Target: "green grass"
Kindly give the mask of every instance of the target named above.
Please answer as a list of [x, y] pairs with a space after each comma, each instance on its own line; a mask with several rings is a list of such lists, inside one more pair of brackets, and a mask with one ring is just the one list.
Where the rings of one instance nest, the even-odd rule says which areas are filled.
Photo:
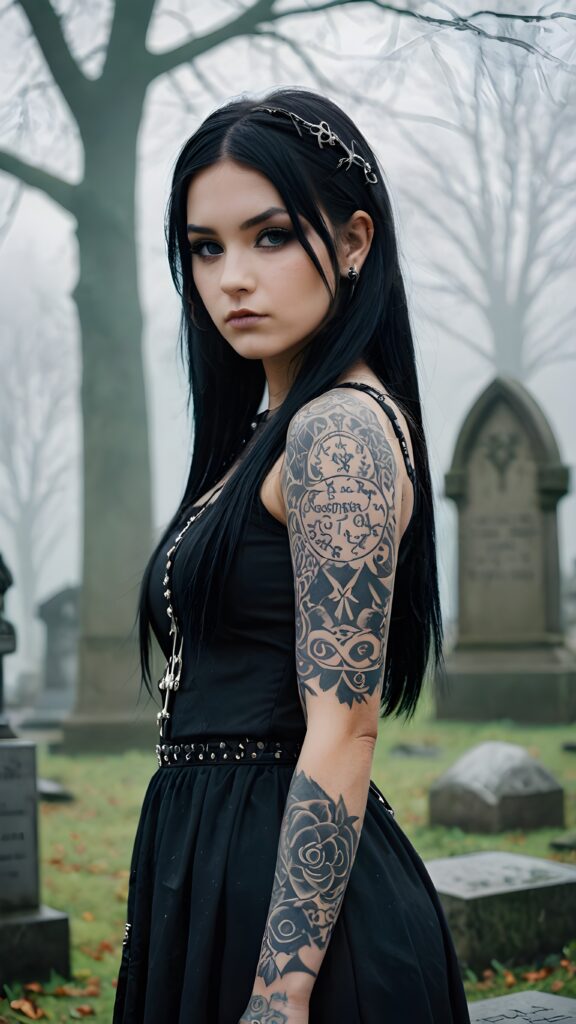
[[[92, 1007], [95, 1019], [110, 1022], [125, 919], [129, 861], [137, 820], [146, 785], [157, 767], [154, 752], [107, 756], [66, 757], [50, 755], [42, 745], [37, 753], [39, 774], [59, 780], [76, 794], [76, 802], [68, 804], [40, 804], [42, 902], [69, 913], [72, 939], [72, 974], [77, 995], [33, 993], [34, 1003], [45, 1011], [47, 1020], [59, 1022], [82, 1017], [79, 1006]], [[464, 750], [485, 739], [501, 739], [522, 744], [556, 776], [566, 789], [567, 828], [576, 828], [576, 755], [561, 751], [562, 742], [570, 737], [571, 728], [518, 726], [511, 723], [471, 724], [435, 722], [424, 702], [411, 725], [391, 720], [381, 723], [372, 776], [395, 809], [397, 818], [423, 859], [487, 849], [509, 850], [544, 857], [553, 856], [547, 845], [558, 830], [546, 829], [531, 833], [511, 832], [495, 836], [466, 834], [457, 829], [430, 828], [427, 824], [427, 792], [430, 785]], [[509, 972], [501, 964], [486, 965], [487, 974], [465, 980], [469, 999], [482, 998], [532, 987], [576, 997], [576, 977], [559, 949], [531, 985], [521, 975], [544, 966], [535, 963]], [[434, 759], [390, 757], [390, 749], [399, 742], [437, 745], [442, 753]], [[0, 999], [0, 1024], [31, 1019], [10, 1009], [8, 998]], [[27, 995], [22, 985], [37, 979], [22, 978], [11, 987], [11, 999]], [[41, 988], [50, 992], [69, 979], [55, 979]], [[555, 859], [576, 864], [575, 854], [554, 854]], [[576, 946], [569, 951], [571, 963], [576, 961]]]

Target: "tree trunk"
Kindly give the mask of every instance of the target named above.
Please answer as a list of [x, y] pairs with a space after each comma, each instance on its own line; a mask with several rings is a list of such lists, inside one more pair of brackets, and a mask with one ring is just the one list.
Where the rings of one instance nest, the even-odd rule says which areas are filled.
[[83, 365], [82, 390], [84, 474], [84, 508], [83, 579], [80, 606], [79, 678], [76, 707], [64, 730], [65, 750], [112, 749], [155, 742], [155, 710], [137, 710], [139, 675], [135, 630], [132, 636], [140, 579], [151, 550], [151, 482], [142, 345], [142, 318], [138, 293], [135, 215], [136, 138], [143, 98], [136, 109], [93, 123], [85, 140], [86, 172], [78, 193], [77, 222], [80, 273], [73, 295], [77, 305], [82, 339]]

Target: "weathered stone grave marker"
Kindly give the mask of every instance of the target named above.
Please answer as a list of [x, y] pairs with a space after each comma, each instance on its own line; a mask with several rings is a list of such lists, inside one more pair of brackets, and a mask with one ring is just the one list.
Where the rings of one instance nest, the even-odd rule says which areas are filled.
[[525, 1022], [523, 1024], [576, 1024], [576, 1000], [566, 998], [539, 992], [522, 992], [517, 994], [471, 1003], [470, 1008], [471, 1024], [504, 1024], [509, 1021]]
[[38, 852], [36, 770], [36, 749], [33, 743], [16, 739], [0, 741], [0, 985], [14, 981], [48, 980], [52, 968], [65, 977], [70, 976], [68, 915], [40, 904]]
[[57, 592], [38, 606], [37, 615], [46, 624], [46, 645], [43, 672], [43, 684], [31, 716], [20, 723], [20, 729], [28, 729], [58, 726], [70, 712], [74, 703], [78, 666], [79, 605], [80, 588], [69, 586]]
[[576, 867], [545, 859], [502, 852], [482, 852], [428, 861], [426, 866], [439, 895], [446, 914], [460, 962], [478, 971], [488, 966], [493, 958], [512, 963], [526, 963], [538, 957], [560, 952], [565, 944], [573, 940], [576, 917]]
[[459, 433], [450, 470], [445, 476], [445, 494], [456, 502], [458, 510], [458, 633], [453, 649], [446, 654], [446, 685], [438, 687], [436, 711], [440, 719], [485, 720], [506, 718], [524, 722], [576, 722], [576, 656], [565, 643], [561, 622], [560, 585], [556, 504], [568, 492], [569, 468], [562, 464], [553, 432], [539, 405], [527, 389], [512, 378], [496, 378], [474, 404]]
[[564, 827], [564, 791], [553, 776], [521, 746], [505, 742], [489, 741], [480, 744], [465, 753], [431, 786], [429, 793], [430, 824], [461, 828], [466, 831], [493, 833], [511, 829], [535, 829], [547, 827]]

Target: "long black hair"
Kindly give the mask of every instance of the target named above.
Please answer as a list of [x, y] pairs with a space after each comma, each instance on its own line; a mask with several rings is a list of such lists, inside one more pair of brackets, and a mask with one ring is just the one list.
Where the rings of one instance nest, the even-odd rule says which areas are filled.
[[[354, 122], [331, 100], [308, 89], [284, 88], [271, 91], [262, 100], [234, 99], [210, 114], [183, 146], [176, 161], [166, 213], [166, 243], [171, 274], [181, 300], [180, 347], [189, 375], [188, 401], [193, 413], [194, 439], [190, 470], [180, 505], [164, 531], [143, 575], [138, 611], [142, 680], [152, 694], [150, 671], [151, 642], [148, 591], [151, 563], [175, 527], [184, 524], [187, 509], [223, 478], [223, 469], [246, 434], [263, 398], [266, 380], [262, 361], [245, 359], [237, 354], [213, 324], [194, 284], [187, 231], [187, 192], [194, 174], [227, 158], [265, 175], [281, 195], [298, 239], [317, 269], [331, 297], [329, 310], [306, 347], [297, 352], [297, 369], [287, 395], [262, 430], [254, 436], [248, 458], [240, 462], [210, 508], [194, 523], [193, 558], [185, 535], [178, 550], [188, 588], [175, 615], [197, 639], [196, 651], [216, 630], [221, 607], [223, 586], [262, 481], [284, 450], [289, 421], [304, 404], [328, 390], [360, 358], [369, 366], [406, 417], [412, 440], [418, 499], [411, 527], [412, 541], [395, 577], [381, 706], [382, 714], [413, 714], [431, 659], [436, 670], [443, 667], [442, 643], [443, 635], [437, 572], [433, 496], [422, 418], [414, 348], [390, 200], [376, 156]], [[321, 203], [336, 233], [358, 208], [370, 213], [375, 232], [351, 302], [349, 282], [340, 275], [336, 250], [319, 207]], [[300, 135], [289, 118], [282, 118], [254, 108], [264, 105], [283, 108], [312, 123], [325, 121], [341, 139], [369, 162], [379, 181], [368, 185], [361, 165], [336, 169], [342, 150], [328, 146], [320, 147], [316, 138], [305, 132]], [[306, 218], [328, 248], [336, 283], [334, 293], [300, 224], [298, 214]]]

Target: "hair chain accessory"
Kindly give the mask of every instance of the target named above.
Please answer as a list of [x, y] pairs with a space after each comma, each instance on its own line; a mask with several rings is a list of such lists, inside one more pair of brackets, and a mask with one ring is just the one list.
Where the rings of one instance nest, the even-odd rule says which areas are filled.
[[270, 107], [261, 105], [252, 109], [268, 112], [273, 115], [289, 117], [298, 132], [302, 137], [302, 131], [300, 126], [316, 137], [321, 149], [325, 145], [333, 146], [337, 144], [344, 149], [347, 155], [338, 161], [337, 169], [344, 164], [347, 171], [353, 163], [363, 167], [366, 184], [376, 184], [379, 180], [372, 170], [371, 165], [354, 150], [354, 140], [352, 140], [350, 149], [331, 129], [326, 121], [321, 121], [316, 124], [307, 121], [295, 113], [282, 108]]

